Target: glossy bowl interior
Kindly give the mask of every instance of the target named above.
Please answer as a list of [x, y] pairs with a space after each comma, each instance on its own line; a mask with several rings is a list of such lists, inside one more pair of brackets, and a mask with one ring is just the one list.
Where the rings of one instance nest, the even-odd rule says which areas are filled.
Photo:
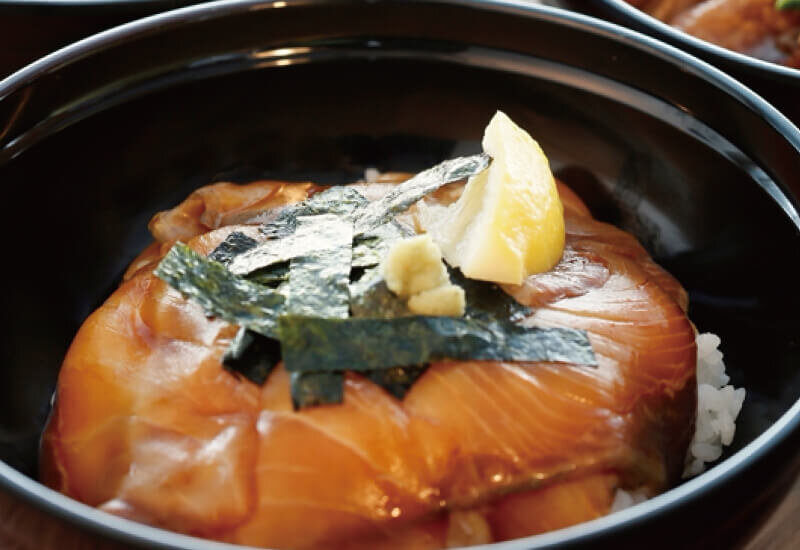
[[772, 63], [729, 50], [680, 31], [636, 8], [624, 0], [564, 0], [564, 4], [573, 9], [585, 11], [639, 31], [671, 44], [704, 59], [727, 72], [748, 85], [777, 106], [796, 123], [800, 123], [800, 103], [797, 99], [800, 95], [800, 70]]
[[4, 45], [0, 50], [0, 79], [42, 56], [92, 34], [135, 19], [195, 3], [202, 0], [0, 0], [0, 41]]
[[[6, 255], [0, 408], [0, 489], [15, 500], [97, 540], [115, 540], [150, 548], [214, 549], [222, 546], [105, 516], [36, 484], [36, 447], [63, 355], [80, 322], [114, 289], [127, 263], [150, 241], [145, 224], [156, 211], [173, 206], [197, 186], [220, 180], [246, 181], [260, 176], [342, 183], [359, 178], [366, 167], [413, 171], [453, 156], [477, 151], [483, 127], [496, 109], [501, 108], [539, 139], [557, 174], [584, 197], [597, 217], [633, 231], [660, 262], [683, 282], [691, 296], [691, 317], [701, 330], [720, 333], [733, 382], [749, 391], [731, 453], [710, 472], [633, 509], [569, 529], [497, 546], [504, 548], [567, 548], [582, 544], [647, 544], [654, 547], [739, 536], [797, 469], [800, 434], [800, 294], [794, 291], [799, 252], [800, 132], [762, 100], [726, 76], [688, 56], [636, 33], [566, 12], [519, 3], [463, 1], [379, 2], [310, 0], [294, 2], [223, 2], [183, 9], [109, 31], [57, 53], [0, 82], [0, 175], [8, 206], [1, 220]], [[732, 527], [725, 535], [708, 524]]]

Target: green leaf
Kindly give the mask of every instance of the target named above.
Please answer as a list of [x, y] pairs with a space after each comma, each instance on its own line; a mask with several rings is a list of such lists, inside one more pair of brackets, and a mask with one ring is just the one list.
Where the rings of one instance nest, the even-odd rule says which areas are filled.
[[442, 359], [564, 362], [581, 365], [597, 365], [587, 334], [580, 330], [527, 328], [509, 323], [487, 322], [463, 318], [418, 316], [389, 319], [322, 319], [285, 315], [278, 320], [278, 330], [286, 369], [293, 372], [338, 371], [350, 370], [362, 372], [404, 366], [420, 365]]
[[787, 9], [800, 9], [800, 0], [776, 0], [775, 7], [782, 10]]

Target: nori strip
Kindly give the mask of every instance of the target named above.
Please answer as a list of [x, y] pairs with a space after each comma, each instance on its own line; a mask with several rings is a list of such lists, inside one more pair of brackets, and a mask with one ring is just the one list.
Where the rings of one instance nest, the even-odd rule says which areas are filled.
[[379, 268], [374, 267], [367, 270], [359, 280], [350, 284], [350, 314], [356, 318], [389, 318], [404, 317], [413, 315], [408, 308], [405, 301], [389, 290]]
[[177, 242], [159, 263], [154, 273], [171, 286], [201, 305], [208, 314], [245, 327], [265, 336], [271, 337], [275, 336], [276, 320], [283, 312], [286, 299], [282, 292], [240, 278], [232, 274], [221, 264], [203, 257], [183, 243]]
[[374, 383], [399, 399], [402, 399], [411, 387], [427, 369], [427, 365], [422, 366], [400, 367], [372, 371], [365, 373], [365, 376]]
[[344, 372], [292, 372], [290, 376], [290, 390], [293, 406], [295, 410], [308, 407], [332, 404], [338, 404], [343, 402], [344, 386]]
[[263, 285], [274, 287], [283, 283], [289, 279], [290, 264], [288, 261], [275, 264], [263, 269], [258, 270], [244, 277], [249, 281]]
[[[458, 269], [449, 268], [451, 283], [461, 287], [465, 290], [466, 318], [488, 322], [499, 320], [507, 320], [511, 322], [519, 322], [532, 314], [531, 308], [521, 304], [495, 284], [466, 278]], [[350, 285], [350, 309], [352, 317], [367, 318], [387, 318], [406, 317], [415, 315], [407, 308], [406, 301], [389, 290], [378, 267], [367, 269], [360, 279]]]
[[216, 261], [227, 266], [234, 257], [255, 247], [259, 242], [244, 234], [238, 231], [230, 234], [206, 257], [211, 260]]
[[352, 259], [352, 222], [330, 213], [313, 216], [301, 216], [297, 218], [297, 227], [295, 235], [300, 242], [314, 242], [314, 253], [293, 259], [290, 265], [288, 286], [284, 289], [287, 295], [286, 312], [292, 315], [331, 318], [347, 318], [349, 309], [349, 277]]
[[233, 259], [228, 267], [235, 274], [244, 276], [271, 266], [277, 263], [289, 261], [299, 257], [308, 256], [317, 250], [317, 237], [323, 230], [308, 232], [302, 235], [297, 234], [298, 219], [302, 217], [314, 217], [326, 214], [349, 220], [355, 210], [369, 202], [357, 190], [348, 187], [336, 186], [319, 193], [304, 201], [284, 209], [276, 220], [262, 226], [259, 231], [271, 238]]
[[[427, 361], [442, 359], [533, 361], [560, 361], [577, 364], [596, 365], [586, 332], [569, 329], [529, 329], [514, 324], [532, 311], [492, 284], [468, 279], [452, 268], [451, 280], [466, 290], [467, 310], [465, 318], [413, 316], [403, 301], [388, 290], [377, 267], [392, 242], [408, 236], [410, 232], [391, 218], [443, 185], [478, 173], [488, 167], [489, 157], [483, 154], [446, 161], [399, 185], [380, 200], [370, 203], [356, 189], [335, 186], [301, 203], [284, 208], [275, 219], [259, 228], [270, 240], [260, 243], [240, 232], [233, 233], [211, 253], [209, 261], [178, 242], [155, 270], [157, 275], [188, 296], [198, 301], [207, 312], [243, 326], [222, 359], [226, 367], [262, 384], [280, 357], [282, 345], [267, 336], [280, 335], [295, 408], [342, 402], [345, 370], [356, 370], [401, 399], [427, 367]], [[348, 286], [351, 271], [365, 270], [361, 278]], [[262, 285], [280, 285], [278, 291]], [[250, 275], [246, 281], [234, 275]], [[230, 265], [231, 274], [220, 263]]]
[[420, 173], [393, 189], [382, 198], [371, 203], [355, 189], [342, 186], [334, 186], [302, 202], [285, 208], [276, 219], [262, 226], [259, 230], [270, 239], [232, 259], [228, 267], [234, 274], [245, 275], [277, 263], [308, 255], [313, 249], [313, 241], [299, 239], [296, 234], [297, 219], [304, 216], [331, 214], [355, 220], [354, 236], [362, 246], [355, 255], [357, 268], [378, 264], [382, 256], [375, 249], [385, 252], [386, 240], [390, 233], [398, 236], [404, 233], [398, 224], [387, 224], [397, 214], [405, 210], [420, 199], [444, 185], [481, 172], [489, 165], [490, 157], [484, 153], [469, 157], [461, 157], [445, 161]]
[[265, 269], [279, 263], [287, 262], [295, 258], [312, 254], [318, 247], [313, 234], [309, 240], [308, 235], [300, 235], [293, 233], [285, 237], [277, 239], [269, 239], [244, 253], [233, 258], [227, 268], [235, 275], [246, 276], [260, 270]]
[[488, 167], [490, 158], [485, 152], [468, 157], [463, 157], [447, 160], [418, 174], [394, 188], [382, 198], [367, 205], [356, 212], [355, 229], [355, 236], [360, 236], [391, 219], [395, 215], [401, 213], [425, 196], [447, 184], [480, 173]]
[[419, 316], [384, 319], [351, 318], [345, 319], [322, 319], [287, 315], [278, 320], [278, 333], [281, 341], [285, 367], [290, 371], [368, 371], [402, 366], [419, 365], [440, 359], [561, 362], [591, 366], [597, 365], [586, 331], [562, 328], [545, 329], [520, 327], [511, 323], [487, 322], [464, 318]]
[[278, 215], [276, 219], [261, 226], [259, 230], [264, 235], [274, 239], [283, 238], [294, 233], [297, 225], [297, 218], [301, 216], [310, 216], [322, 214], [336, 214], [340, 216], [350, 216], [358, 209], [368, 204], [368, 200], [354, 188], [343, 186], [334, 186], [312, 196], [304, 201], [285, 207]]
[[352, 267], [370, 267], [380, 264], [388, 251], [392, 243], [414, 234], [393, 219], [388, 222], [383, 224], [356, 238], [354, 242]]
[[531, 308], [521, 304], [496, 284], [467, 278], [459, 269], [449, 268], [449, 274], [452, 283], [464, 289], [465, 293], [466, 308], [465, 315], [468, 318], [486, 321], [493, 321], [498, 320], [502, 321], [519, 322], [533, 313]]
[[[300, 216], [296, 218], [296, 230], [294, 234], [299, 241], [311, 241], [315, 243], [315, 253], [293, 259], [290, 265], [288, 285], [285, 290], [287, 295], [286, 312], [292, 315], [347, 319], [349, 312], [349, 278], [352, 260], [353, 226], [349, 217], [332, 214], [321, 214], [312, 216]], [[342, 402], [344, 379], [342, 373], [318, 372], [307, 372], [300, 376], [292, 375], [290, 382], [292, 399], [295, 409]]]
[[241, 326], [235, 337], [223, 355], [222, 364], [229, 371], [240, 374], [249, 380], [259, 385], [264, 383], [281, 358], [280, 344], [277, 340], [263, 336]]
[[313, 243], [297, 239], [295, 234], [298, 217], [331, 214], [355, 220], [354, 236], [362, 246], [355, 255], [357, 267], [367, 267], [380, 261], [381, 255], [371, 252], [377, 246], [383, 247], [390, 232], [397, 235], [403, 235], [402, 228], [397, 224], [386, 225], [397, 214], [405, 210], [420, 199], [444, 185], [481, 172], [488, 166], [490, 158], [484, 153], [468, 157], [461, 157], [445, 161], [420, 173], [393, 189], [381, 199], [370, 203], [361, 193], [351, 187], [335, 186], [316, 194], [304, 201], [284, 208], [278, 215], [276, 219], [261, 226], [260, 231], [270, 239], [232, 258], [228, 267], [234, 274], [245, 275], [274, 264], [307, 255], [313, 250]]

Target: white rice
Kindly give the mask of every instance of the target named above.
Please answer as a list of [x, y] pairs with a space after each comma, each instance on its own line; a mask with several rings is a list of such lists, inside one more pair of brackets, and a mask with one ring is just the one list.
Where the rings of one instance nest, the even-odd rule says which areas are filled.
[[[713, 462], [720, 458], [724, 447], [730, 445], [735, 433], [735, 421], [741, 409], [745, 396], [745, 388], [736, 389], [728, 383], [730, 379], [726, 372], [722, 352], [718, 350], [721, 340], [717, 335], [710, 333], [696, 335], [697, 353], [697, 378], [698, 404], [695, 433], [688, 449], [683, 477], [688, 478], [698, 475], [706, 469], [706, 464]], [[644, 501], [648, 498], [643, 492], [618, 489], [615, 495], [610, 512], [616, 512]]]
[[644, 492], [638, 491], [626, 491], [619, 488], [616, 492], [615, 497], [612, 503], [609, 513], [613, 513], [630, 507], [645, 501], [648, 497]]
[[722, 352], [718, 350], [721, 340], [717, 335], [711, 333], [697, 334], [697, 365], [698, 407], [695, 434], [690, 445], [683, 477], [692, 477], [703, 472], [706, 464], [715, 461], [721, 456], [723, 447], [731, 444], [735, 433], [735, 421], [741, 409], [745, 396], [745, 388], [735, 389], [732, 385], [728, 385], [730, 378], [726, 375]]
[[377, 168], [371, 167], [365, 168], [364, 177], [364, 181], [367, 183], [373, 183], [377, 182], [380, 176], [380, 172]]

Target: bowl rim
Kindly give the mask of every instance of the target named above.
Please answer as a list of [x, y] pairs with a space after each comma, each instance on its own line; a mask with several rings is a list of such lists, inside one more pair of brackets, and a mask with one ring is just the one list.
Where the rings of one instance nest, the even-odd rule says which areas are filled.
[[[794, 148], [800, 159], [800, 131], [783, 115], [753, 91], [715, 67], [679, 49], [633, 30], [578, 13], [558, 8], [530, 3], [523, 0], [415, 0], [411, 3], [400, 0], [333, 0], [342, 4], [402, 3], [444, 5], [507, 13], [516, 16], [543, 20], [605, 37], [670, 61], [726, 93], [756, 113]], [[740, 475], [800, 428], [800, 398], [778, 420], [747, 445], [706, 472], [636, 506], [587, 522], [548, 533], [484, 546], [493, 550], [552, 547], [564, 543], [586, 542], [596, 534], [617, 532], [642, 524], [691, 500], [700, 498], [726, 482]], [[26, 66], [0, 81], [0, 101], [43, 76], [56, 71], [62, 67], [144, 34], [215, 17], [221, 17], [258, 9], [326, 5], [332, 0], [218, 0], [164, 12], [118, 26], [91, 36], [60, 49]], [[180, 534], [111, 515], [72, 499], [39, 483], [0, 460], [0, 488], [54, 515], [89, 531], [107, 536], [112, 539], [154, 548], [197, 550], [235, 550], [243, 547]], [[800, 231], [800, 217], [792, 222]]]
[[205, 0], [0, 0], [0, 15], [5, 13], [43, 16], [66, 16], [70, 17], [107, 15], [121, 13], [136, 13], [147, 14], [167, 10], [198, 3]]
[[752, 73], [779, 79], [783, 82], [800, 86], [800, 70], [764, 60], [731, 50], [681, 31], [633, 6], [624, 0], [590, 0], [626, 19], [625, 26], [632, 22], [647, 30], [642, 32], [653, 33], [656, 38], [675, 44], [679, 44], [683, 47], [688, 47], [729, 64], [734, 64]]

